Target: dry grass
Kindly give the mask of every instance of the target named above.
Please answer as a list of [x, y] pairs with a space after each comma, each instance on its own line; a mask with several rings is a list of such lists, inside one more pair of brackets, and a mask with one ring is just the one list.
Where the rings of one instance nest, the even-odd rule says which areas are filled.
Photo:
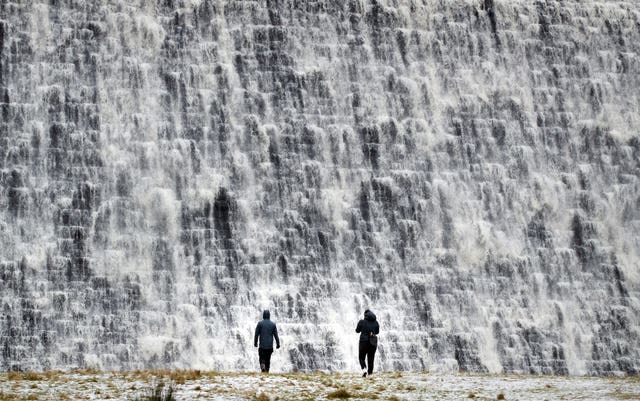
[[6, 373], [6, 379], [10, 381], [19, 381], [23, 380], [28, 381], [45, 381], [43, 380], [53, 381], [58, 380], [62, 377], [68, 376], [70, 372], [64, 372], [57, 370], [51, 370], [53, 371], [35, 372], [20, 372], [12, 371]]
[[[397, 401], [433, 393], [434, 399], [506, 400], [506, 392], [514, 399], [518, 396], [518, 391], [494, 383], [492, 389], [503, 389], [492, 396], [485, 394], [481, 387], [470, 387], [474, 390], [453, 387], [440, 389], [426, 383], [433, 382], [433, 378], [416, 376], [412, 373], [381, 373], [373, 380], [363, 379], [354, 373], [298, 372], [265, 375], [251, 372], [229, 372], [186, 370], [156, 370], [125, 372], [99, 372], [92, 374], [90, 370], [67, 372], [11, 372], [0, 374], [0, 401], [27, 401], [53, 398], [57, 401], [78, 401], [97, 396], [103, 399], [147, 401], [160, 399], [149, 397], [157, 383], [163, 383], [165, 391], [172, 384], [181, 397], [195, 401], [217, 396], [257, 401], [361, 399]], [[634, 391], [633, 380], [625, 379], [611, 382], [605, 392], [610, 399], [625, 400], [639, 400]], [[535, 382], [529, 391], [539, 394], [539, 399], [547, 398], [559, 391], [546, 378]], [[269, 383], [278, 385], [272, 393], [261, 386]], [[56, 388], [55, 392], [48, 395], [44, 393], [49, 388]], [[600, 378], [593, 381], [600, 384]]]
[[22, 380], [31, 381], [38, 381], [43, 380], [48, 378], [45, 375], [37, 372], [7, 372], [7, 379], [11, 381], [18, 381]]
[[325, 396], [329, 399], [346, 399], [350, 398], [354, 396], [345, 389], [341, 388], [326, 395], [328, 396]]
[[178, 370], [169, 372], [169, 378], [173, 381], [178, 384], [183, 384], [187, 381], [192, 381], [200, 379], [203, 376], [201, 370]]
[[147, 381], [156, 378], [168, 379], [177, 384], [182, 385], [189, 381], [193, 381], [205, 378], [212, 378], [223, 375], [229, 376], [239, 375], [233, 372], [227, 373], [223, 373], [215, 371], [187, 370], [170, 370], [137, 370], [129, 372], [114, 372], [113, 375], [128, 379], [132, 378]]
[[323, 379], [321, 382], [324, 386], [329, 387], [335, 387], [333, 381], [327, 379]]
[[640, 400], [640, 395], [638, 394], [623, 392], [618, 389], [614, 391], [609, 393], [608, 395], [619, 400]]
[[20, 398], [18, 396], [12, 393], [10, 393], [0, 392], [0, 401], [13, 401]]

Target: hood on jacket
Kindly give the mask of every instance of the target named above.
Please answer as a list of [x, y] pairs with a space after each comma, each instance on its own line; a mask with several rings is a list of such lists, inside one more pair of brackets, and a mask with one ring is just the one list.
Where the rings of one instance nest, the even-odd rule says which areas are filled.
[[365, 310], [364, 315], [365, 320], [372, 321], [376, 321], [376, 317], [374, 313], [369, 310]]
[[270, 319], [270, 311], [268, 310], [264, 310], [263, 313], [263, 319]]

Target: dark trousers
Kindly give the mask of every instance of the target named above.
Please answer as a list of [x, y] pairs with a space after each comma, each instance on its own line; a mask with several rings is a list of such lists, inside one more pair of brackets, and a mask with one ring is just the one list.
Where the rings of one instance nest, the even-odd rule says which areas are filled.
[[271, 356], [273, 352], [273, 349], [265, 349], [259, 348], [258, 350], [259, 356], [259, 360], [261, 371], [262, 372], [267, 372], [268, 374], [270, 367], [270, 362]]
[[[375, 354], [377, 347], [372, 345], [368, 342], [359, 342], [359, 359], [360, 365], [362, 369], [368, 368], [368, 374], [373, 373], [374, 363]], [[367, 361], [365, 365], [365, 356]]]

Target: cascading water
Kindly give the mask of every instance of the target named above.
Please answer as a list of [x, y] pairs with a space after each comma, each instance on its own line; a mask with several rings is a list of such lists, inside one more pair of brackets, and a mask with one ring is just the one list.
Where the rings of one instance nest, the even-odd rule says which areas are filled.
[[0, 346], [2, 353], [0, 369], [141, 368], [257, 369], [252, 334], [264, 306], [270, 308], [284, 344], [273, 356], [273, 370], [357, 369], [355, 324], [366, 307], [374, 309], [381, 323], [379, 368], [574, 374], [639, 373], [640, 365], [640, 3], [631, 1], [489, 0], [255, 0], [89, 0], [5, 1], [0, 2]]

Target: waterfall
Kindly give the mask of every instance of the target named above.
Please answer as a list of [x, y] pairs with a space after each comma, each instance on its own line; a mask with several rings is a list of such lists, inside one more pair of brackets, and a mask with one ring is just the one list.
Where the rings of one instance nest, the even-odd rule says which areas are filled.
[[272, 361], [273, 370], [357, 370], [357, 323], [366, 307], [374, 310], [381, 325], [377, 363], [378, 369], [610, 375], [640, 373], [640, 4], [634, 1], [564, 0], [32, 0], [0, 3], [0, 370], [173, 368], [258, 370], [252, 334], [264, 308], [269, 308], [283, 340]]

